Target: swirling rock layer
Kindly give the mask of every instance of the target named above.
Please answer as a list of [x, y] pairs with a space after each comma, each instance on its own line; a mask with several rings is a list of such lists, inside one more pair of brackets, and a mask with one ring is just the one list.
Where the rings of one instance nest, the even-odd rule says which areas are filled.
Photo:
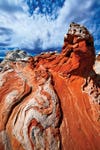
[[61, 53], [52, 52], [44, 53], [34, 57], [30, 57], [22, 51], [14, 51], [7, 54], [6, 58], [0, 65], [0, 132], [0, 150], [68, 150], [100, 150], [100, 75], [97, 75], [93, 69], [93, 67], [95, 60], [95, 52], [93, 42], [93, 38], [85, 27], [72, 23], [68, 32], [69, 33], [65, 35], [63, 48]]

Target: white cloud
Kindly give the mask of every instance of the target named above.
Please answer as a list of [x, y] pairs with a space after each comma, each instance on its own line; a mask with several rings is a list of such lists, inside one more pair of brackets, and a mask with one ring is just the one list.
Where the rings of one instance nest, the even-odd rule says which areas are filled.
[[[7, 47], [15, 47], [31, 49], [34, 51], [37, 47], [41, 47], [42, 49], [46, 49], [54, 47], [62, 46], [63, 42], [63, 40], [64, 34], [68, 31], [66, 31], [70, 22], [74, 21], [80, 23], [87, 25], [91, 30], [91, 28], [90, 23], [91, 25], [92, 16], [96, 14], [95, 13], [92, 8], [93, 5], [95, 1], [93, 0], [84, 0], [83, 2], [80, 0], [66, 0], [63, 7], [59, 10], [59, 14], [57, 19], [55, 20], [50, 20], [49, 17], [35, 14], [34, 18], [27, 13], [27, 5], [22, 1], [24, 0], [5, 0], [7, 5], [3, 6], [4, 2], [5, 1], [1, 0], [0, 5], [2, 9], [0, 9], [0, 27], [3, 27], [12, 30], [13, 33], [9, 34], [10, 35], [6, 34], [4, 36], [0, 37], [0, 41], [5, 43], [5, 40], [9, 38], [10, 36], [9, 46]], [[13, 10], [12, 11], [4, 9], [5, 6], [5, 9], [8, 5], [10, 9], [11, 8], [15, 7], [17, 11]], [[94, 33], [96, 31], [90, 30]]]

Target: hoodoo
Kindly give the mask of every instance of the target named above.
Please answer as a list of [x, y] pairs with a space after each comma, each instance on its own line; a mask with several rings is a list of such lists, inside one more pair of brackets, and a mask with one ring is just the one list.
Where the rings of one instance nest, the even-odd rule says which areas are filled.
[[0, 132], [0, 150], [100, 150], [100, 75], [95, 73], [93, 66], [95, 62], [95, 51], [93, 37], [85, 27], [75, 23], [71, 23], [67, 34], [65, 34], [63, 47], [61, 53], [52, 52], [44, 53], [33, 57], [27, 55], [24, 51], [18, 50], [14, 51], [10, 51], [0, 65]]

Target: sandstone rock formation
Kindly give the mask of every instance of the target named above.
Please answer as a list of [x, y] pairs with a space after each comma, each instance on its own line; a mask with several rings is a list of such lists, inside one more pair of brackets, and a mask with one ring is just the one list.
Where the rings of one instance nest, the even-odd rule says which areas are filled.
[[96, 60], [99, 61], [100, 61], [100, 51], [97, 55]]
[[97, 75], [93, 69], [93, 67], [95, 60], [95, 51], [94, 47], [93, 38], [86, 28], [77, 24], [72, 23], [64, 39], [64, 44], [62, 49], [61, 54], [54, 52], [43, 53], [34, 57], [30, 57], [25, 54], [23, 58], [21, 51], [18, 51], [18, 55], [13, 52], [8, 53], [5, 60], [0, 64], [0, 107], [0, 150], [100, 150], [100, 75]]
[[100, 74], [100, 53], [98, 53], [96, 57], [96, 59], [95, 63], [94, 68], [97, 74]]

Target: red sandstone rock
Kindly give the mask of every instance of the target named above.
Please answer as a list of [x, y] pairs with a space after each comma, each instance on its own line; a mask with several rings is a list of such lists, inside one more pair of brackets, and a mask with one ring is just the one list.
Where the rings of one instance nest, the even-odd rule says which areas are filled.
[[4, 61], [0, 65], [1, 70], [0, 75], [0, 140], [0, 150], [100, 150], [100, 76], [94, 72], [93, 67], [95, 60], [95, 52], [93, 44], [93, 38], [85, 27], [72, 23], [69, 30], [67, 35], [65, 35], [64, 44], [61, 53], [44, 53], [34, 57], [29, 57], [23, 52], [17, 51], [18, 55], [14, 52], [9, 53]]

